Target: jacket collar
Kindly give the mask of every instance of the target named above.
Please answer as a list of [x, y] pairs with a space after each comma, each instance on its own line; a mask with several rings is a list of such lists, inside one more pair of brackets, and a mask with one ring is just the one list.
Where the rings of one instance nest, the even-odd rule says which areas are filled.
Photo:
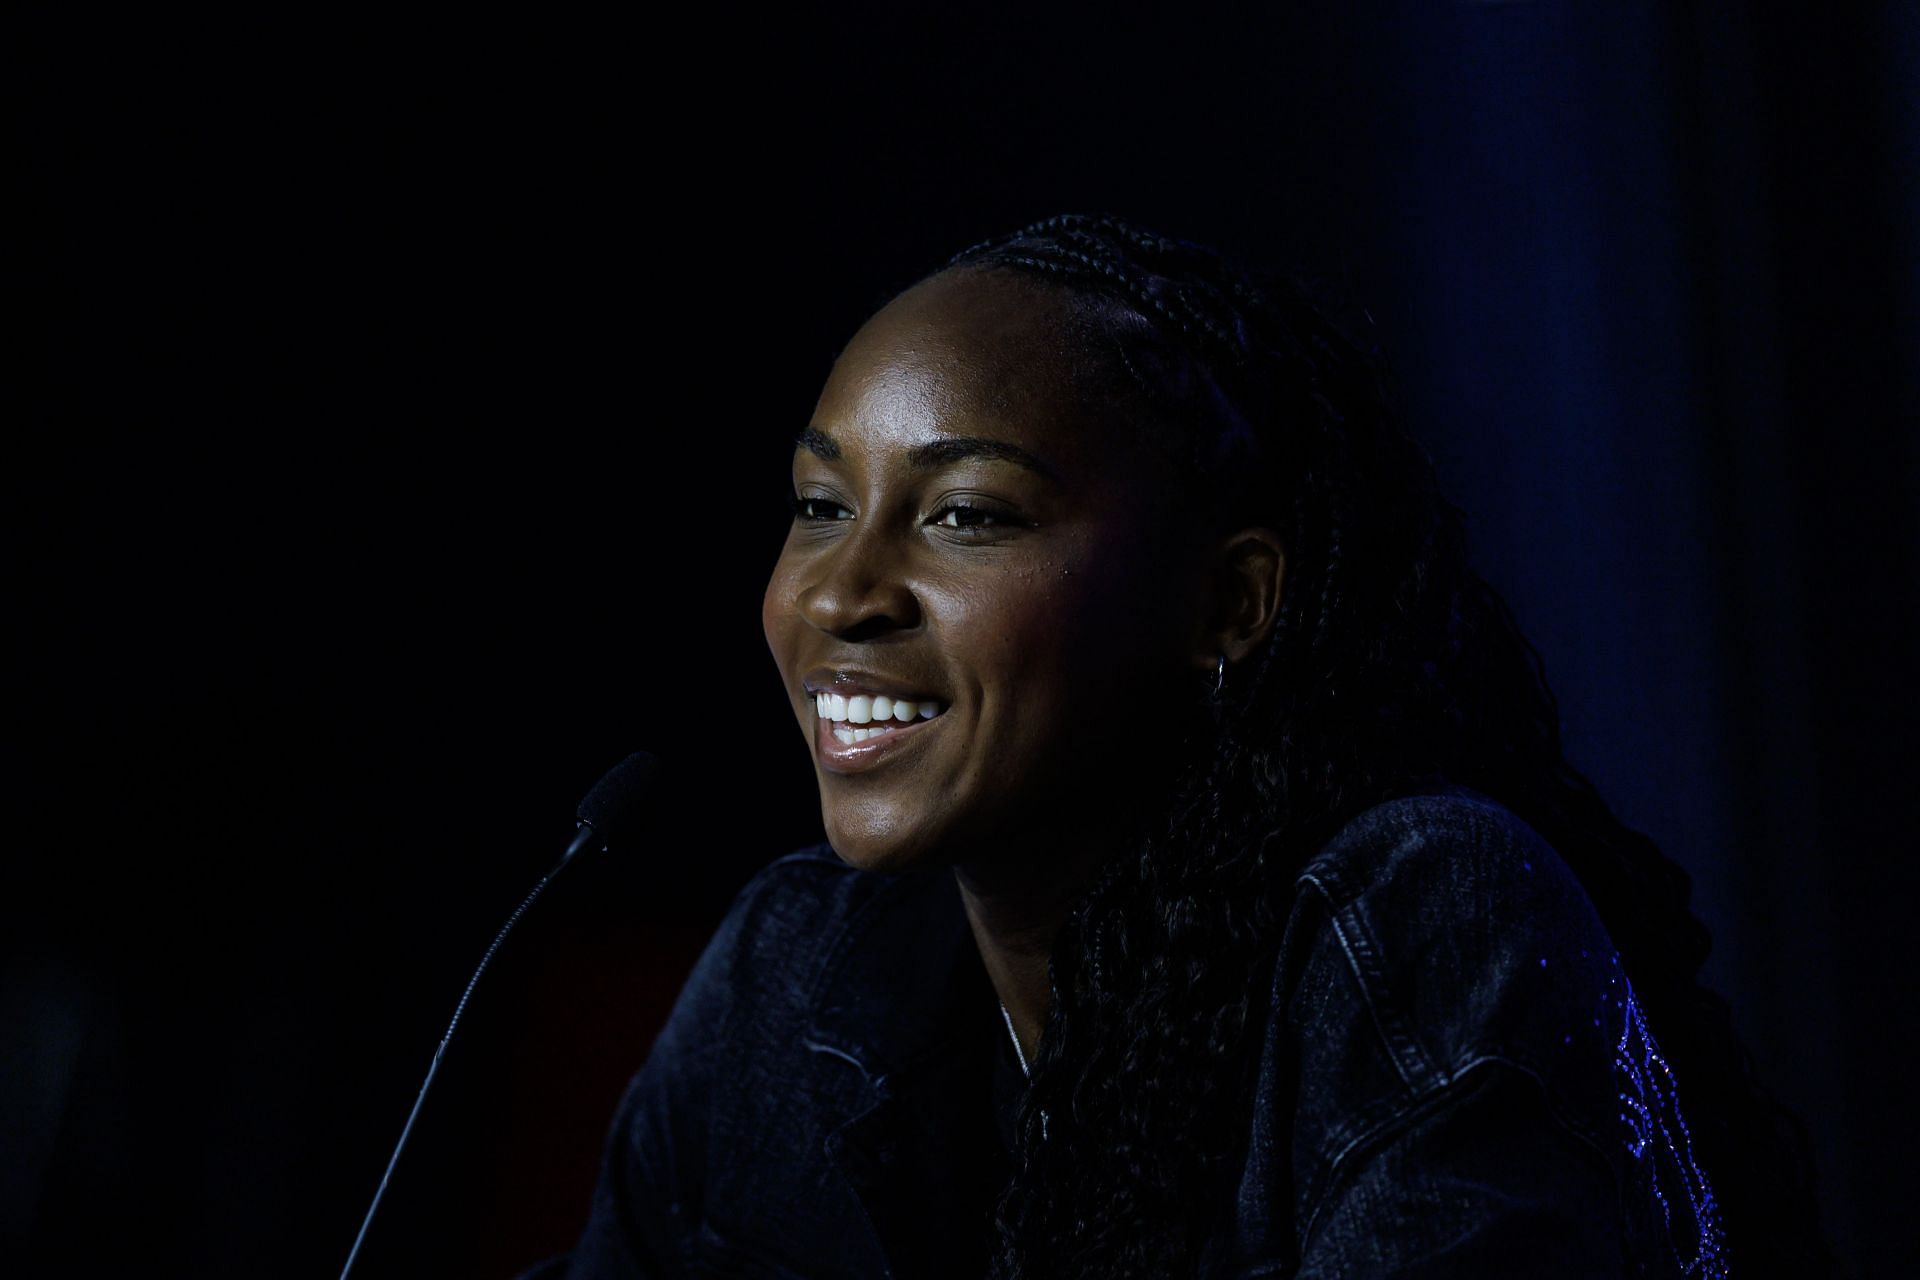
[[865, 1077], [858, 1101], [825, 1138], [826, 1151], [863, 1208], [892, 1275], [946, 1275], [957, 1265], [977, 1275], [985, 1271], [985, 1210], [1007, 1174], [988, 1089], [998, 1018], [997, 1004], [949, 869], [893, 875], [864, 898], [830, 946], [814, 981], [807, 1049], [844, 1060]]
[[810, 1012], [810, 1045], [854, 1062], [873, 1084], [904, 1080], [945, 1056], [955, 1040], [969, 1040], [993, 1022], [969, 1017], [972, 1013], [996, 1013], [995, 997], [978, 952], [952, 872], [943, 868], [889, 876], [858, 905], [829, 947], [814, 978]]

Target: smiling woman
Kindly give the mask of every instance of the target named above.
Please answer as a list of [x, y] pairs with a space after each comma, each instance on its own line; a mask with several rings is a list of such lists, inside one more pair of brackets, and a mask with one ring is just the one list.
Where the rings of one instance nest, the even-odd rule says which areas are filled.
[[1429, 459], [1390, 416], [1375, 367], [1295, 284], [1109, 217], [1059, 216], [971, 247], [888, 302], [843, 349], [794, 448], [791, 527], [764, 592], [762, 626], [817, 779], [826, 842], [775, 860], [744, 888], [693, 973], [617, 1114], [587, 1231], [545, 1275], [946, 1276], [1721, 1275], [1743, 1253], [1813, 1273], [1822, 1255], [1793, 1122], [1754, 1083], [1722, 1002], [1694, 982], [1709, 945], [1680, 870], [1618, 819], [1563, 755], [1553, 694], [1502, 601], [1469, 566], [1459, 514], [1438, 492]]

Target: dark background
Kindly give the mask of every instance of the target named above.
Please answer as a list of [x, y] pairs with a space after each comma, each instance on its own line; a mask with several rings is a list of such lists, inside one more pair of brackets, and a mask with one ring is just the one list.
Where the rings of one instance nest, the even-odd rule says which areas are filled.
[[1766, 1075], [1812, 1126], [1830, 1232], [1858, 1275], [1911, 1272], [1915, 1089], [1900, 1045], [1915, 1020], [1913, 799], [1920, 430], [1920, 18], [1913, 7], [1449, 3], [1267, 6], [1257, 18], [854, 8], [767, 24], [719, 9], [579, 25], [556, 15], [351, 23], [329, 15], [7, 19], [9, 459], [8, 849], [0, 953], [0, 1219], [8, 1274], [336, 1275], [470, 966], [568, 836], [578, 795], [635, 747], [670, 759], [644, 849], [568, 872], [504, 948], [470, 1008], [368, 1242], [362, 1273], [503, 1276], [567, 1244], [582, 1222], [607, 1116], [732, 892], [763, 862], [820, 834], [810, 766], [759, 628], [760, 595], [784, 533], [788, 451], [842, 342], [888, 294], [966, 243], [1055, 212], [1107, 210], [1307, 274], [1390, 360], [1405, 410], [1471, 520], [1480, 559], [1546, 658], [1575, 764], [1690, 871], [1718, 945], [1709, 963]]

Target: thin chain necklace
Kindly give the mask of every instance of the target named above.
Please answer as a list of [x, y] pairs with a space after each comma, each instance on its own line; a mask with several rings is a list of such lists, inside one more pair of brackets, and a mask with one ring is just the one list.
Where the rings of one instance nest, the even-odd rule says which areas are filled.
[[[1030, 1080], [1030, 1068], [1013, 1027], [1010, 1014], [1003, 1001], [1000, 1001], [1000, 1008], [1023, 1075]], [[1048, 1113], [1043, 1109], [1040, 1114], [1043, 1141], [1048, 1135]]]
[[1000, 1007], [1022, 1071], [1024, 1076], [1030, 1078], [1030, 1070], [1011, 1020], [1010, 1014], [1005, 1006], [1004, 1001], [1000, 1001]]

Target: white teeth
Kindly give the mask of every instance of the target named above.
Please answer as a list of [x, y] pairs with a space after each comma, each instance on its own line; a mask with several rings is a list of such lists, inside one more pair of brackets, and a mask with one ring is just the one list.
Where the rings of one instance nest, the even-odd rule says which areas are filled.
[[[890, 731], [897, 725], [906, 725], [918, 719], [930, 719], [943, 712], [945, 706], [934, 700], [919, 701], [882, 695], [841, 695], [823, 691], [814, 695], [816, 715], [819, 719], [834, 722], [833, 732], [839, 741], [850, 744]], [[850, 726], [870, 724], [874, 728], [854, 728]]]

